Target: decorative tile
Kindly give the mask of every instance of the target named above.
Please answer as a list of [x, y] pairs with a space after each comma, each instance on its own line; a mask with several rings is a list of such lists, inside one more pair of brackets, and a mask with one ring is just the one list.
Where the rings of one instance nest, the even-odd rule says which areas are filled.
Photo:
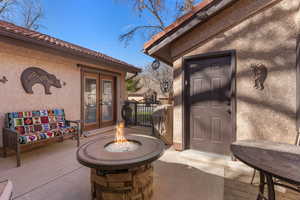
[[43, 131], [47, 131], [51, 130], [50, 127], [50, 125], [48, 124], [42, 124], [43, 130]]
[[28, 118], [24, 118], [24, 125], [33, 125], [33, 121], [31, 117], [26, 117]]
[[32, 114], [33, 117], [39, 117], [40, 115], [40, 111], [33, 111]]
[[23, 126], [24, 125], [24, 121], [23, 118], [15, 118], [14, 120], [14, 124], [15, 128], [17, 126]]
[[33, 124], [41, 124], [41, 120], [40, 117], [33, 117]]
[[14, 129], [17, 131], [22, 135], [26, 133], [25, 132], [24, 126], [18, 126]]
[[40, 116], [48, 116], [48, 111], [46, 110], [40, 110]]
[[49, 116], [48, 119], [49, 119], [49, 123], [56, 123], [57, 121], [56, 116]]
[[39, 132], [43, 130], [42, 125], [34, 125], [34, 130], [35, 132]]

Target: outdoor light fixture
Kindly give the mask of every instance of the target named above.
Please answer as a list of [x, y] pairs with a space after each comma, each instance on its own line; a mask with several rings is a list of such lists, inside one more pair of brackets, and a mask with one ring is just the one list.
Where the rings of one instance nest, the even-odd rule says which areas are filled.
[[160, 66], [160, 61], [157, 59], [155, 59], [152, 63], [151, 67], [152, 67], [153, 70], [157, 70]]

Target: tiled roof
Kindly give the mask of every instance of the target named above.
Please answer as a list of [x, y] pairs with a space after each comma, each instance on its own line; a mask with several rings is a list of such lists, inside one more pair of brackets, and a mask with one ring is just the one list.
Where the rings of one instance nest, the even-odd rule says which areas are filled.
[[15, 35], [16, 37], [25, 39], [29, 39], [34, 40], [38, 42], [42, 42], [43, 44], [48, 45], [54, 46], [60, 49], [69, 50], [67, 51], [76, 53], [75, 52], [82, 55], [86, 55], [94, 58], [99, 61], [106, 62], [119, 65], [124, 66], [131, 69], [133, 71], [140, 71], [140, 69], [132, 65], [125, 62], [106, 55], [96, 51], [79, 46], [59, 39], [50, 36], [45, 34], [24, 28], [8, 22], [0, 20], [0, 35], [7, 35], [4, 33], [10, 33]]
[[179, 18], [174, 22], [170, 25], [165, 28], [162, 32], [160, 32], [152, 37], [151, 40], [150, 40], [144, 44], [144, 49], [147, 49], [160, 39], [164, 37], [171, 32], [178, 29], [176, 28], [178, 28], [191, 18], [202, 9], [209, 5], [212, 2], [216, 0], [204, 0], [202, 1], [192, 8], [192, 10]]

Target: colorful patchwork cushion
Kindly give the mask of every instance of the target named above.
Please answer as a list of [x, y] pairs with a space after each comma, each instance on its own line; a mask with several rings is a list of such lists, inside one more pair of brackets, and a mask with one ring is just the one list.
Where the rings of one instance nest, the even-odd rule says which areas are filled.
[[38, 140], [40, 138], [36, 135], [23, 135], [19, 137], [19, 143], [21, 144], [25, 144], [34, 142]]
[[74, 127], [66, 127], [65, 118], [65, 114], [63, 109], [53, 109], [45, 110], [41, 110], [29, 112], [14, 112], [6, 114], [6, 127], [11, 129], [16, 130], [20, 133], [21, 137], [20, 138], [20, 143], [23, 144], [30, 142], [33, 142], [40, 139], [47, 139], [50, 137], [58, 136], [63, 134], [68, 133], [74, 132]]
[[73, 133], [77, 131], [77, 127], [65, 127], [67, 128], [63, 128], [59, 129], [62, 131], [62, 134], [65, 134], [63, 135]]

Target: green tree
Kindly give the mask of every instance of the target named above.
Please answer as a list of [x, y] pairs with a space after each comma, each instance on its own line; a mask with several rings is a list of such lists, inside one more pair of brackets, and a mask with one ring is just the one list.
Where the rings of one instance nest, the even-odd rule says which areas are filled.
[[126, 80], [126, 88], [128, 92], [134, 92], [132, 93], [136, 92], [142, 88], [140, 85], [140, 79], [128, 79], [130, 80]]

